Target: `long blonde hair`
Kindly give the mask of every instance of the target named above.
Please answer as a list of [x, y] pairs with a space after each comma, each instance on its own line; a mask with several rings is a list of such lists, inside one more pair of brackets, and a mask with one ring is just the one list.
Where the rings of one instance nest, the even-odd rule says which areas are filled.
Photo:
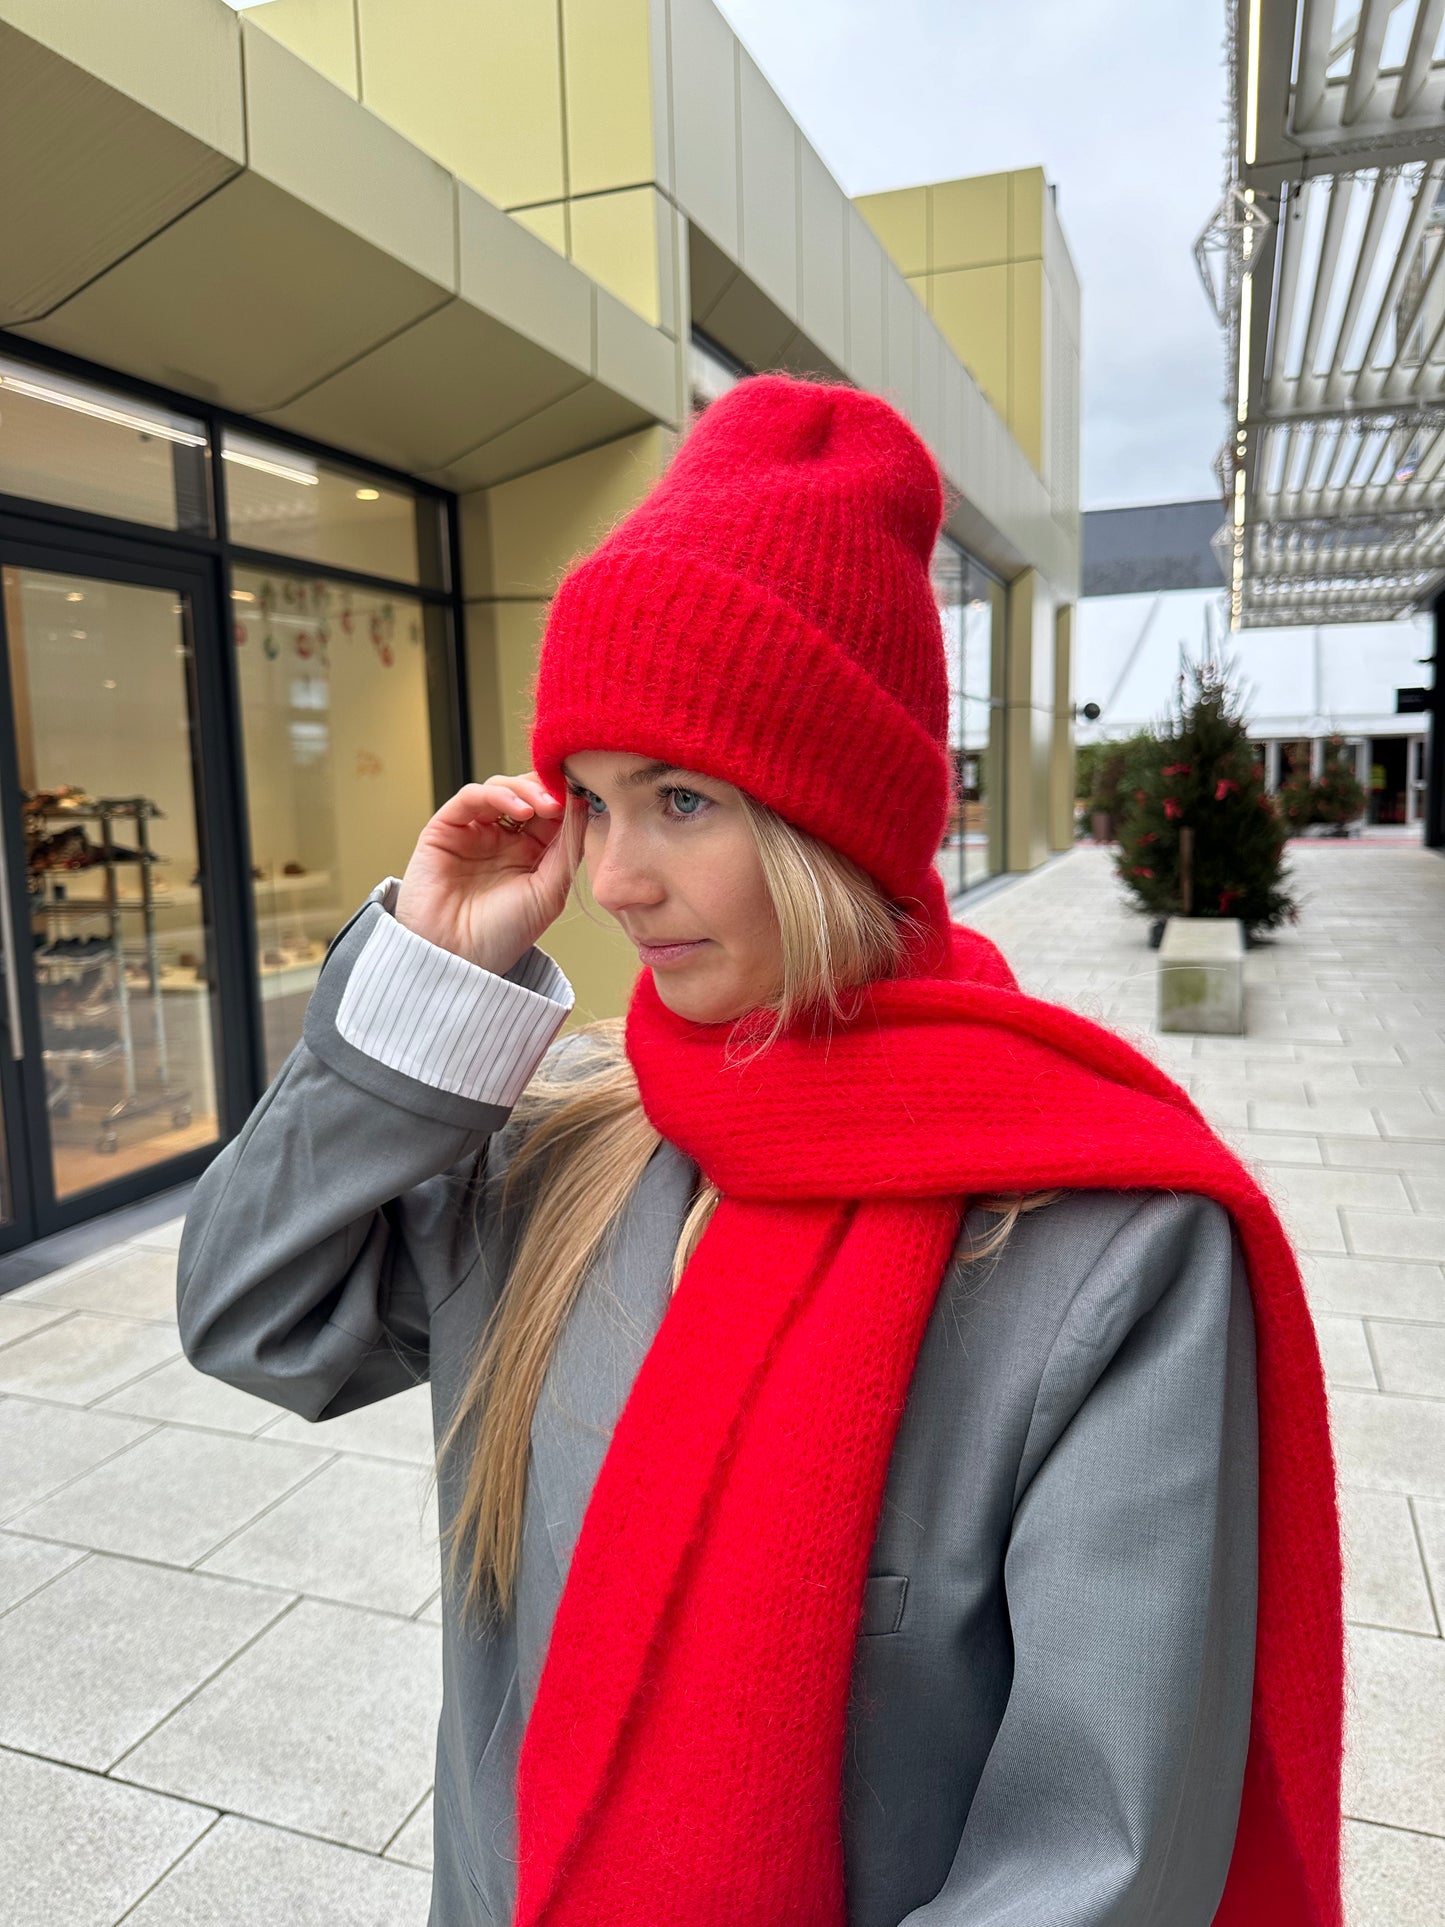
[[[486, 1619], [510, 1609], [519, 1564], [531, 1427], [549, 1359], [590, 1267], [661, 1140], [646, 1118], [624, 1046], [624, 1019], [614, 1017], [584, 1026], [541, 1066], [511, 1114], [524, 1133], [499, 1188], [482, 1176], [478, 1199], [499, 1226], [517, 1212], [521, 1237], [504, 1286], [479, 1337], [462, 1396], [437, 1448], [435, 1472], [465, 1434], [474, 1435], [461, 1497], [444, 1535], [447, 1586], [454, 1587], [466, 1544], [470, 1549], [462, 1611]], [[780, 931], [783, 981], [776, 999], [764, 1006], [775, 1018], [756, 1048], [765, 1049], [795, 1018], [812, 1016], [814, 1031], [852, 1014], [862, 985], [897, 972], [909, 943], [922, 929], [852, 861], [739, 790], [746, 823], [754, 837]], [[964, 1254], [973, 1261], [999, 1250], [1020, 1214], [1052, 1201], [1055, 1191], [975, 1201], [1001, 1221]], [[717, 1188], [703, 1180], [682, 1222], [670, 1270], [673, 1290], [720, 1200]], [[564, 821], [574, 876], [583, 818], [574, 811]]]

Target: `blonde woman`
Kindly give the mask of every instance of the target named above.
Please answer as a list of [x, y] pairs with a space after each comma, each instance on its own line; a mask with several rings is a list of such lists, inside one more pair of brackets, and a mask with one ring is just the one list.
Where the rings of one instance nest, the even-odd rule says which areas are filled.
[[[1176, 1085], [1109, 1031], [1021, 993], [996, 949], [951, 922], [932, 860], [948, 807], [947, 676], [927, 567], [943, 509], [935, 464], [895, 410], [853, 390], [771, 376], [747, 380], [703, 414], [651, 496], [562, 582], [543, 643], [529, 771], [465, 786], [425, 825], [403, 878], [383, 881], [332, 944], [298, 1044], [250, 1121], [199, 1183], [180, 1250], [179, 1315], [186, 1352], [202, 1369], [318, 1421], [431, 1379], [445, 1557], [432, 1927], [1107, 1927], [1338, 1923], [1340, 1648], [1338, 1533], [1319, 1361], [1292, 1253], [1269, 1204]], [[626, 1015], [558, 1039], [573, 992], [540, 943], [580, 869], [641, 963]]]

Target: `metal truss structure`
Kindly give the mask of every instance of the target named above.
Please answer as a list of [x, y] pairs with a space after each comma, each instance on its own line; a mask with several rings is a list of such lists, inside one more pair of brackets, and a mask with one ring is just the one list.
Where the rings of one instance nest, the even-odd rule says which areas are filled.
[[1227, 517], [1216, 543], [1230, 586], [1231, 627], [1376, 620], [1420, 609], [1445, 580], [1445, 0], [1227, 0], [1230, 144], [1224, 198], [1195, 246], [1201, 277], [1225, 332], [1231, 432], [1216, 463]]

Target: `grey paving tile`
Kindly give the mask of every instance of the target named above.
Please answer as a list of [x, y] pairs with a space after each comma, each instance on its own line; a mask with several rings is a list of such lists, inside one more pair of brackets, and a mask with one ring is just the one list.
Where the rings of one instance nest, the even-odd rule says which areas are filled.
[[187, 1424], [251, 1437], [275, 1424], [278, 1407], [198, 1370], [182, 1355], [97, 1403], [93, 1410], [127, 1413], [157, 1421]]
[[1270, 1171], [1270, 1188], [1273, 1194], [1298, 1204], [1327, 1208], [1351, 1206], [1406, 1214], [1413, 1209], [1402, 1178], [1393, 1172], [1293, 1167]]
[[76, 1480], [10, 1521], [17, 1530], [92, 1548], [189, 1567], [324, 1465], [328, 1455], [285, 1444], [270, 1443], [164, 1426], [121, 1455]]
[[1281, 1193], [1277, 1186], [1270, 1186], [1278, 1213], [1293, 1245], [1301, 1252], [1345, 1253], [1347, 1249], [1345, 1235], [1338, 1211], [1327, 1202], [1310, 1198], [1300, 1199]]
[[1235, 1128], [1225, 1134], [1235, 1150], [1248, 1162], [1265, 1166], [1286, 1165], [1322, 1166], [1323, 1160], [1320, 1140], [1314, 1136], [1267, 1133]]
[[13, 1293], [0, 1300], [0, 1348], [57, 1322], [68, 1315], [65, 1307], [15, 1302]]
[[430, 1791], [418, 1810], [394, 1838], [386, 1850], [386, 1858], [430, 1871], [434, 1865], [434, 1796]]
[[1445, 1217], [1417, 1213], [1407, 1210], [1382, 1211], [1345, 1206], [1341, 1214], [1351, 1249], [1364, 1255], [1445, 1262]]
[[1430, 1143], [1358, 1138], [1337, 1139], [1326, 1133], [1319, 1140], [1327, 1166], [1382, 1169], [1405, 1173], [1434, 1172], [1439, 1168], [1441, 1157], [1438, 1147]]
[[268, 1430], [267, 1437], [430, 1466], [435, 1456], [430, 1386], [425, 1383], [329, 1420], [311, 1422], [288, 1412]]
[[1254, 1130], [1373, 1138], [1381, 1135], [1374, 1113], [1367, 1104], [1345, 1100], [1332, 1099], [1327, 1102], [1306, 1105], [1259, 1100], [1250, 1102], [1248, 1124]]
[[357, 1457], [342, 1457], [202, 1562], [201, 1568], [338, 1601], [408, 1615], [416, 1613], [439, 1583], [435, 1491], [428, 1492], [425, 1508], [421, 1504], [426, 1475], [422, 1468]]
[[1445, 1497], [1445, 1402], [1332, 1388], [1330, 1402], [1332, 1424], [1343, 1483], [1360, 1488], [1430, 1497]]
[[1318, 1310], [1408, 1320], [1445, 1320], [1445, 1272], [1437, 1265], [1359, 1257], [1304, 1253], [1300, 1264], [1311, 1303]]
[[44, 1541], [28, 1539], [6, 1532], [0, 1532], [0, 1613], [6, 1611], [86, 1556], [82, 1550], [54, 1545]]
[[385, 1859], [225, 1814], [127, 1918], [125, 1927], [228, 1927], [231, 1922], [284, 1923], [286, 1927], [426, 1927], [432, 1884], [426, 1871]]
[[1369, 1332], [1382, 1390], [1387, 1392], [1445, 1399], [1445, 1323], [1432, 1325], [1370, 1321]]
[[86, 1261], [25, 1288], [31, 1304], [55, 1304], [74, 1309], [110, 1313], [153, 1321], [174, 1323], [176, 1315], [176, 1270], [174, 1254], [163, 1249], [122, 1246], [118, 1250]]
[[110, 1393], [126, 1382], [180, 1354], [179, 1337], [173, 1328], [123, 1318], [78, 1312], [71, 1317], [6, 1347], [0, 1354], [0, 1391], [85, 1405]]
[[1445, 1144], [1445, 1113], [1435, 1110], [1422, 1101], [1417, 1104], [1403, 1101], [1398, 1096], [1378, 1104], [1377, 1111], [1382, 1133], [1385, 1137]]
[[1430, 1834], [1445, 1834], [1445, 1640], [1355, 1626], [1349, 1634], [1351, 1694], [1345, 1767], [1344, 1806], [1349, 1817]]
[[1420, 1498], [1411, 1502], [1437, 1617], [1445, 1623], [1445, 1500]]
[[174, 1250], [178, 1249], [185, 1220], [184, 1214], [168, 1222], [151, 1227], [137, 1235], [131, 1242], [138, 1245], [153, 1246]]
[[0, 1866], [5, 1869], [4, 1900], [6, 1927], [111, 1927], [215, 1821], [215, 1814], [191, 1803], [115, 1784], [97, 1776], [0, 1748]]
[[160, 1790], [179, 1789], [231, 1811], [378, 1853], [403, 1824], [431, 1783], [440, 1697], [440, 1635], [436, 1627], [305, 1599], [129, 1755], [119, 1776]]
[[1405, 1178], [1415, 1210], [1429, 1214], [1445, 1215], [1445, 1167], [1437, 1172], [1411, 1172]]
[[1440, 1927], [1445, 1890], [1445, 1839], [1354, 1820], [1346, 1822], [1344, 1846], [1344, 1887], [1347, 1927]]
[[1362, 1318], [1317, 1312], [1315, 1321], [1327, 1378], [1336, 1385], [1373, 1390], [1379, 1389]]
[[1352, 1621], [1433, 1636], [1440, 1632], [1409, 1500], [1405, 1496], [1343, 1487], [1340, 1494], [1346, 1581], [1346, 1617]]
[[14, 1398], [0, 1398], [0, 1520], [6, 1519], [145, 1436], [152, 1428], [147, 1422]]
[[[76, 1765], [106, 1770], [286, 1607], [289, 1596], [219, 1579], [99, 1555], [86, 1560], [12, 1610], [3, 1621], [8, 1684], [0, 1706], [0, 1743]], [[166, 1789], [188, 1797], [194, 1789], [180, 1785]]]
[[442, 1606], [440, 1588], [422, 1610], [415, 1615], [418, 1619], [428, 1623], [438, 1625], [442, 1624]]

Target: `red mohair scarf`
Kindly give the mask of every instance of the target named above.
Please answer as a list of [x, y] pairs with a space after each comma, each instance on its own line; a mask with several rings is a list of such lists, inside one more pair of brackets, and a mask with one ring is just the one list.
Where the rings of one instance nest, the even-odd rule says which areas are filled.
[[665, 1314], [621, 1414], [583, 1521], [521, 1751], [518, 1781], [519, 1881], [515, 1927], [845, 1927], [840, 1808], [846, 1711], [866, 1576], [894, 1439], [923, 1333], [954, 1247], [965, 1197], [1060, 1187], [1165, 1188], [1205, 1194], [1229, 1208], [1243, 1244], [1254, 1306], [1260, 1415], [1259, 1588], [1252, 1720], [1239, 1829], [1217, 1927], [1338, 1927], [1343, 1641], [1335, 1478], [1318, 1346], [1292, 1251], [1270, 1202], [1176, 1084], [1119, 1037], [1063, 1008], [1022, 994], [997, 949], [975, 933], [951, 929], [952, 968], [873, 985], [861, 1016], [823, 1041], [786, 1036], [744, 1068], [725, 1061], [726, 1025], [695, 1025], [667, 1011], [647, 970], [636, 980], [625, 1035], [647, 1116], [724, 1194]]

